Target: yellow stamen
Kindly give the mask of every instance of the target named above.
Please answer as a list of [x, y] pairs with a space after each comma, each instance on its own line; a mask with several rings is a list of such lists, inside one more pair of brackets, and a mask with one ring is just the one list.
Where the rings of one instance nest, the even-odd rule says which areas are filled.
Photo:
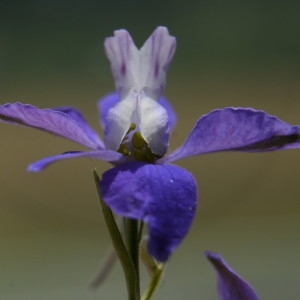
[[141, 150], [148, 145], [147, 144], [147, 143], [142, 136], [140, 132], [135, 132], [132, 137], [131, 142], [134, 148]]

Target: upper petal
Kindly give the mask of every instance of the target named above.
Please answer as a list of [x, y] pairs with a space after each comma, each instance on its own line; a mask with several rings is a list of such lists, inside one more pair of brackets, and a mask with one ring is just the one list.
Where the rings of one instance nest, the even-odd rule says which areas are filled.
[[154, 165], [135, 162], [120, 165], [104, 173], [100, 184], [102, 197], [109, 207], [117, 214], [130, 218], [142, 220], [148, 223], [149, 229], [149, 239], [148, 248], [151, 255], [161, 262], [165, 262], [186, 235], [189, 229], [195, 214], [197, 194], [195, 181], [191, 174], [185, 170], [176, 166], [170, 165]]
[[138, 50], [128, 32], [123, 29], [115, 31], [113, 37], [110, 37], [105, 40], [105, 48], [107, 56], [111, 62], [111, 66], [114, 77], [117, 90], [120, 94], [123, 100], [129, 92], [133, 87], [138, 92], [144, 89], [147, 95], [157, 101], [161, 94], [165, 84], [165, 78], [167, 69], [174, 54], [176, 46], [176, 42], [175, 38], [169, 35], [167, 28], [163, 27], [158, 27], [148, 39], [140, 50]]
[[105, 161], [107, 161], [113, 163], [118, 163], [123, 161], [124, 159], [123, 155], [117, 152], [109, 150], [98, 150], [94, 151], [85, 151], [83, 152], [79, 151], [75, 151], [65, 152], [65, 153], [45, 158], [33, 163], [28, 166], [27, 170], [30, 172], [36, 173], [41, 171], [47, 167], [51, 164], [58, 161], [67, 159], [85, 157], [85, 158], [98, 159]]
[[142, 87], [147, 95], [155, 100], [158, 100], [162, 93], [165, 85], [166, 75], [167, 70], [175, 52], [176, 48], [176, 41], [175, 37], [169, 35], [168, 28], [160, 26], [156, 28], [156, 29], [152, 34], [147, 40], [140, 50], [140, 69], [138, 74], [140, 74], [139, 85], [141, 89]]
[[186, 140], [180, 148], [161, 160], [161, 162], [171, 162], [189, 156], [219, 151], [235, 151], [258, 152], [271, 151], [285, 149], [300, 148], [300, 126], [292, 126], [282, 121], [276, 117], [268, 115], [267, 113], [249, 108], [224, 108], [226, 109], [215, 110], [199, 119]]
[[9, 124], [16, 124], [35, 128], [55, 134], [76, 142], [92, 149], [99, 149], [103, 148], [103, 144], [92, 129], [88, 125], [80, 114], [74, 110], [69, 111], [71, 113], [65, 113], [61, 111], [50, 109], [41, 109], [27, 104], [17, 103], [8, 103], [0, 106], [0, 121]]
[[217, 272], [218, 278], [218, 289], [220, 300], [259, 300], [259, 299], [254, 290], [247, 281], [242, 278], [231, 268], [219, 254], [206, 251], [205, 255], [212, 264]]

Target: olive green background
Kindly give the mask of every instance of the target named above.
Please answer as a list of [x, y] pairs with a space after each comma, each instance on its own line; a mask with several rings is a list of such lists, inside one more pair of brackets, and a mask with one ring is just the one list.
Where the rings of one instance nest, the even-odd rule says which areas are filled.
[[[101, 133], [95, 101], [114, 88], [109, 66], [103, 50], [103, 39], [119, 28], [127, 28], [139, 47], [157, 25], [165, 25], [177, 38], [178, 48], [167, 79], [166, 95], [177, 110], [178, 122], [171, 138], [171, 150], [180, 145], [198, 118], [213, 109], [229, 106], [253, 107], [265, 110], [292, 124], [300, 124], [300, 72], [300, 1], [156, 1], [48, 1], [8, 1], [0, 0], [0, 103], [19, 101], [42, 107], [72, 105], [81, 110], [89, 120], [91, 125]], [[120, 266], [116, 266], [104, 285], [94, 292], [88, 285], [96, 274], [109, 243], [92, 179], [91, 168], [96, 167], [101, 173], [110, 166], [100, 161], [81, 159], [57, 163], [40, 174], [28, 174], [25, 169], [29, 163], [50, 155], [83, 148], [75, 144], [42, 132], [1, 124], [0, 129], [1, 142], [0, 171], [0, 300], [95, 299], [126, 299], [125, 285]], [[222, 153], [187, 159], [177, 163], [195, 174], [199, 190], [199, 206], [198, 213], [190, 233], [170, 260], [163, 283], [155, 299], [217, 299], [214, 273], [203, 255], [204, 249], [221, 253], [233, 267], [253, 285], [262, 299], [299, 299], [300, 206], [299, 201], [300, 151], [292, 150], [264, 154]]]

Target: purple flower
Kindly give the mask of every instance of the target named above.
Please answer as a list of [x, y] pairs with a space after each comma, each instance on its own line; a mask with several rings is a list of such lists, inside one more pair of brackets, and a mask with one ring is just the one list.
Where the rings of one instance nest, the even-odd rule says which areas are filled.
[[22, 125], [40, 129], [74, 141], [90, 149], [86, 151], [70, 151], [43, 159], [30, 165], [28, 169], [31, 172], [38, 172], [54, 162], [70, 158], [83, 157], [95, 158], [110, 162], [114, 167], [103, 174], [100, 186], [103, 199], [116, 214], [146, 222], [149, 228], [149, 253], [160, 262], [165, 262], [187, 233], [194, 217], [196, 208], [197, 192], [195, 180], [189, 172], [170, 163], [186, 157], [220, 151], [235, 151], [258, 152], [295, 148], [300, 147], [300, 127], [290, 125], [264, 112], [248, 108], [228, 108], [215, 110], [199, 119], [181, 147], [172, 153], [167, 154], [170, 133], [175, 123], [175, 115], [167, 100], [162, 97], [167, 69], [175, 52], [176, 42], [165, 27], [158, 27], [141, 48], [137, 49], [127, 30], [116, 30], [114, 36], [105, 39], [105, 50], [110, 61], [117, 91], [103, 98], [98, 104], [101, 112], [100, 121], [104, 129], [104, 139], [103, 143], [76, 108], [67, 107], [50, 109], [40, 109], [33, 106], [19, 103], [0, 105], [0, 120], [5, 123]]
[[259, 299], [254, 290], [249, 284], [249, 283], [239, 276], [224, 260], [219, 254], [206, 251], [205, 255], [211, 263], [215, 269], [217, 274], [218, 280], [218, 289], [220, 300], [259, 300]]

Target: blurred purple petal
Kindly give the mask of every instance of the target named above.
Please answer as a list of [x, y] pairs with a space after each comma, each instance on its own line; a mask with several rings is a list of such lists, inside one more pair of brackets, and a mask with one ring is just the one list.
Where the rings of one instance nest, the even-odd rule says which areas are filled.
[[[119, 93], [113, 92], [100, 99], [98, 102], [98, 108], [100, 112], [100, 123], [104, 129], [107, 123], [107, 119], [106, 121], [108, 111], [120, 101], [120, 98], [118, 94]], [[173, 108], [167, 99], [163, 97], [161, 97], [158, 102], [160, 104], [165, 108], [168, 114], [169, 119], [168, 126], [171, 131], [174, 127], [176, 122], [176, 116], [175, 112]]]
[[63, 107], [57, 107], [53, 108], [53, 110], [58, 111], [60, 111], [68, 115], [73, 119], [79, 123], [81, 127], [89, 137], [92, 141], [93, 139], [96, 144], [102, 145], [101, 149], [102, 148], [104, 148], [104, 144], [103, 143], [100, 139], [96, 131], [93, 130], [89, 125], [87, 121], [83, 115], [82, 116], [81, 112], [74, 108], [72, 107], [67, 106]]
[[170, 165], [155, 165], [136, 162], [132, 162], [118, 166], [104, 173], [100, 184], [102, 196], [107, 205], [117, 214], [130, 218], [142, 220], [148, 223], [150, 236], [148, 246], [149, 252], [156, 259], [161, 262], [165, 262], [173, 251], [177, 248], [187, 233], [195, 215], [197, 195], [195, 181], [191, 174], [185, 170], [176, 166]]
[[102, 98], [98, 101], [98, 109], [100, 113], [100, 123], [101, 125], [104, 130], [107, 124], [107, 117], [108, 111], [120, 101], [120, 98], [117, 92], [112, 92]]
[[123, 155], [117, 152], [109, 150], [99, 150], [95, 151], [88, 151], [82, 152], [78, 151], [66, 152], [62, 154], [57, 155], [45, 158], [38, 161], [29, 165], [27, 171], [36, 173], [41, 171], [48, 166], [53, 163], [57, 161], [73, 158], [78, 158], [83, 157], [93, 159], [98, 159], [114, 163], [118, 163], [123, 161], [124, 159]]
[[251, 287], [249, 283], [239, 276], [226, 262], [219, 254], [206, 251], [205, 254], [208, 259], [212, 264], [217, 272], [218, 280], [218, 289], [220, 300], [260, 300], [252, 287]]
[[103, 145], [99, 139], [96, 140], [94, 135], [91, 135], [91, 133], [87, 128], [88, 125], [81, 120], [80, 122], [69, 115], [60, 111], [56, 111], [51, 109], [41, 109], [27, 104], [17, 103], [8, 103], [0, 106], [0, 121], [5, 123], [21, 125], [36, 128], [68, 139], [76, 142], [88, 148], [95, 149], [102, 149]]
[[270, 151], [295, 148], [300, 148], [300, 126], [292, 126], [282, 121], [276, 117], [269, 115], [262, 111], [258, 111], [248, 108], [227, 108], [220, 110], [215, 110], [199, 119], [186, 140], [183, 145], [168, 156], [161, 160], [160, 163], [170, 162], [190, 156], [220, 151], [235, 151], [258, 152]]
[[165, 108], [168, 114], [169, 119], [168, 122], [168, 126], [170, 130], [174, 130], [173, 129], [176, 123], [176, 114], [173, 108], [167, 99], [163, 97], [161, 97], [158, 102], [160, 104]]

